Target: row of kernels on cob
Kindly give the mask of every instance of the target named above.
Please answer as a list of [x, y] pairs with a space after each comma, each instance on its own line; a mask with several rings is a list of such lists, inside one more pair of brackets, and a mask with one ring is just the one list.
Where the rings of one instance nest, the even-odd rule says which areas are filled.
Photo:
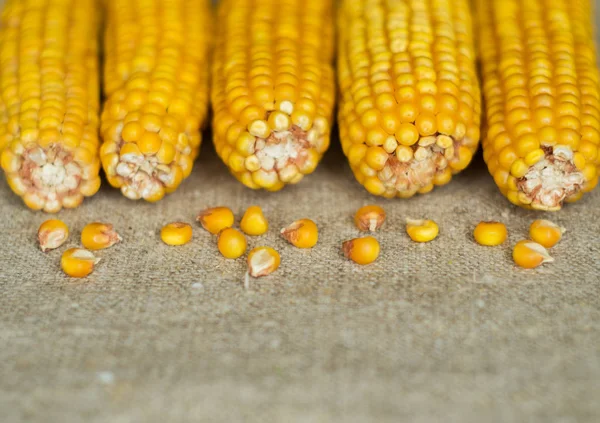
[[342, 1], [338, 18], [339, 36], [338, 79], [340, 90], [339, 124], [342, 146], [357, 179], [371, 193], [388, 197], [409, 197], [418, 192], [427, 193], [435, 186], [449, 182], [453, 174], [465, 168], [470, 162], [479, 142], [480, 108], [480, 93], [476, 74], [470, 12], [467, 1], [452, 2], [447, 1], [429, 2], [412, 1], [402, 2], [388, 2], [381, 0]]
[[101, 149], [101, 158], [109, 183], [119, 188], [127, 198], [154, 201], [175, 190], [190, 173], [201, 143], [200, 129], [206, 118], [208, 102], [208, 74], [207, 67], [211, 18], [209, 1], [191, 2], [185, 1], [111, 0], [107, 2], [105, 89], [107, 99], [103, 112], [101, 130], [104, 142]]
[[248, 187], [278, 190], [287, 184], [299, 182], [303, 176], [314, 171], [323, 154], [328, 148], [334, 99], [332, 2], [328, 0], [287, 1], [267, 0], [223, 0], [218, 9], [219, 28], [217, 32], [213, 69], [212, 103], [214, 110], [213, 128], [216, 151], [235, 176]]

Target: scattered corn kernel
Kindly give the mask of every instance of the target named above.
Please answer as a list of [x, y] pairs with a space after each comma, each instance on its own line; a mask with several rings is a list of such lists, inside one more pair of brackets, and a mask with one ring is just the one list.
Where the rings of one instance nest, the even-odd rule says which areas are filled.
[[566, 229], [548, 220], [535, 220], [531, 225], [529, 231], [531, 239], [540, 244], [546, 248], [550, 248], [557, 244], [561, 239]]
[[173, 246], [177, 246], [187, 244], [191, 240], [192, 236], [192, 228], [189, 224], [182, 222], [175, 222], [165, 225], [161, 230], [161, 239], [165, 244]]
[[311, 248], [315, 246], [318, 240], [318, 227], [311, 219], [302, 219], [292, 223], [292, 224], [285, 228], [281, 229], [281, 235], [291, 244], [299, 248]]
[[69, 233], [68, 226], [62, 221], [55, 219], [50, 219], [41, 224], [38, 230], [38, 238], [41, 249], [44, 252], [53, 249], [59, 248], [67, 240]]
[[64, 273], [71, 277], [82, 278], [87, 276], [92, 273], [94, 267], [100, 260], [100, 258], [96, 258], [92, 252], [84, 249], [73, 248], [64, 252], [61, 258], [61, 266]]
[[342, 249], [345, 256], [360, 265], [365, 265], [373, 262], [379, 257], [380, 247], [378, 241], [374, 238], [370, 236], [358, 238], [346, 241], [342, 244]]
[[85, 226], [81, 234], [81, 240], [82, 244], [86, 249], [93, 250], [98, 250], [108, 248], [123, 240], [115, 230], [114, 231], [113, 225], [98, 222], [94, 222]]
[[241, 256], [246, 252], [247, 244], [245, 236], [238, 230], [231, 228], [225, 228], [219, 233], [217, 242], [218, 248], [222, 255], [227, 258], [235, 259]]
[[255, 236], [261, 235], [267, 232], [268, 228], [268, 222], [263, 214], [262, 209], [258, 206], [251, 206], [245, 211], [244, 215], [241, 220], [240, 225], [241, 230], [248, 235]]
[[522, 240], [516, 244], [513, 250], [513, 260], [518, 266], [529, 269], [535, 268], [545, 263], [555, 261], [548, 253], [545, 247], [538, 243], [528, 240]]
[[492, 221], [488, 221], [486, 222], [480, 222], [475, 228], [473, 234], [476, 241], [478, 244], [486, 246], [495, 246], [500, 245], [506, 241], [507, 237], [507, 231], [506, 227], [503, 223]]
[[383, 224], [385, 220], [386, 216], [384, 209], [376, 205], [369, 205], [361, 207], [356, 213], [355, 216], [355, 224], [359, 230], [364, 231], [368, 231], [373, 232], [379, 229]]
[[213, 234], [217, 234], [224, 229], [233, 226], [234, 222], [234, 216], [232, 211], [226, 207], [217, 207], [213, 208], [209, 208], [199, 213], [196, 220], [200, 222], [203, 228]]
[[439, 232], [439, 228], [437, 224], [432, 220], [428, 220], [412, 219], [408, 218], [406, 221], [406, 229], [407, 233], [412, 240], [416, 242], [428, 242], [434, 240], [438, 236]]
[[253, 277], [259, 277], [268, 275], [275, 271], [280, 266], [280, 256], [277, 251], [270, 247], [257, 247], [250, 251], [247, 261], [249, 274]]

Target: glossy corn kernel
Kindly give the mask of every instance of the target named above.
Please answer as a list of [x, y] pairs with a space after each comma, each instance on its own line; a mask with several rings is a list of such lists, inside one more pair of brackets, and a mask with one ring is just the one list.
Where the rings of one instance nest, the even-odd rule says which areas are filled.
[[100, 260], [100, 258], [96, 258], [92, 252], [84, 249], [73, 248], [64, 252], [61, 258], [61, 267], [64, 273], [71, 277], [78, 278], [83, 278], [91, 274], [94, 269], [94, 267]]
[[505, 225], [499, 222], [489, 221], [481, 222], [475, 227], [473, 234], [475, 241], [479, 244], [485, 246], [495, 246], [503, 244], [507, 238], [507, 229]]
[[50, 219], [41, 224], [38, 230], [38, 239], [41, 250], [45, 252], [49, 250], [58, 248], [64, 244], [68, 238], [69, 234], [68, 226], [62, 221], [54, 219]]
[[385, 220], [386, 216], [385, 210], [379, 206], [373, 205], [368, 205], [360, 208], [356, 213], [354, 219], [355, 224], [357, 228], [361, 231], [367, 231], [374, 232], [380, 228], [383, 224]]
[[235, 259], [240, 257], [246, 252], [247, 244], [245, 236], [238, 230], [231, 228], [226, 228], [221, 231], [218, 236], [217, 246], [221, 254], [225, 257], [231, 259]]
[[311, 248], [315, 246], [318, 241], [318, 227], [311, 219], [301, 219], [280, 230], [281, 236], [291, 244], [298, 248]]
[[248, 235], [252, 236], [256, 236], [261, 235], [267, 232], [268, 228], [268, 222], [263, 214], [262, 209], [258, 206], [250, 206], [245, 212], [240, 222], [240, 227], [242, 231]]
[[470, 0], [427, 2], [419, 1], [341, 0], [338, 9], [338, 39], [337, 77], [339, 89], [338, 122], [342, 147], [357, 180], [372, 194], [387, 197], [410, 197], [416, 194], [429, 192], [436, 186], [448, 183], [453, 175], [466, 167], [470, 162], [478, 146], [481, 108], [479, 83], [476, 69]]
[[157, 0], [105, 0], [106, 26], [104, 41], [104, 93], [106, 97], [101, 118], [101, 133], [103, 140], [101, 151], [102, 164], [110, 183], [130, 199], [155, 202], [177, 189], [190, 174], [202, 140], [201, 130], [207, 121], [209, 94], [209, 60], [213, 17], [211, 0]]
[[1, 34], [0, 39], [0, 92], [1, 96], [0, 117], [0, 163], [9, 186], [30, 209], [57, 212], [63, 208], [79, 207], [85, 197], [93, 196], [100, 187], [98, 148], [99, 83], [98, 54], [99, 16], [96, 0], [5, 0], [0, 19]]
[[562, 1], [520, 0], [475, 0], [479, 31], [479, 49], [482, 68], [483, 93], [487, 110], [483, 143], [483, 155], [489, 170], [500, 190], [511, 202], [522, 207], [541, 210], [559, 210], [564, 201], [573, 202], [596, 186], [598, 178], [600, 130], [600, 89], [593, 24], [592, 2], [585, 0]]
[[271, 247], [256, 247], [250, 251], [247, 260], [249, 275], [256, 278], [259, 277], [266, 276], [274, 272], [279, 266], [281, 261], [279, 253]]
[[380, 246], [377, 240], [370, 236], [358, 238], [346, 241], [342, 244], [342, 250], [345, 256], [346, 257], [358, 264], [363, 265], [369, 264], [373, 262], [378, 258], [380, 251]]
[[89, 250], [98, 250], [108, 248], [123, 240], [122, 239], [119, 234], [114, 230], [113, 225], [99, 222], [95, 222], [87, 225], [83, 228], [81, 235], [81, 242], [84, 247]]
[[216, 42], [212, 68], [213, 143], [219, 156], [237, 179], [250, 188], [278, 191], [288, 184], [298, 183], [304, 176], [313, 172], [330, 142], [330, 132], [335, 94], [333, 65], [333, 0], [221, 0], [218, 5]]
[[409, 236], [413, 241], [418, 242], [429, 242], [433, 240], [438, 236], [439, 232], [439, 227], [434, 221], [430, 220], [412, 219], [408, 218], [406, 221], [406, 231]]
[[515, 263], [519, 266], [528, 269], [535, 268], [545, 263], [553, 262], [554, 260], [548, 253], [545, 247], [535, 242], [527, 240], [522, 240], [515, 245], [512, 256]]
[[172, 246], [177, 246], [184, 245], [190, 242], [192, 238], [192, 228], [189, 224], [182, 222], [175, 222], [165, 225], [161, 230], [161, 240], [166, 244]]
[[530, 226], [529, 233], [532, 240], [540, 244], [546, 248], [550, 248], [556, 245], [561, 239], [566, 229], [548, 220], [535, 220]]
[[196, 220], [201, 223], [202, 227], [212, 234], [217, 234], [224, 229], [233, 226], [234, 222], [234, 216], [232, 211], [226, 207], [215, 207], [206, 209], [199, 213]]

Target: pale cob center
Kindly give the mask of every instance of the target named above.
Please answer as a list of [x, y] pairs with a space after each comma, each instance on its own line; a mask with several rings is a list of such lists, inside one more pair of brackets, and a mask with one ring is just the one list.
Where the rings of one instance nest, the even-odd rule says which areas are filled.
[[541, 146], [545, 157], [530, 167], [525, 175], [517, 180], [517, 185], [523, 204], [530, 204], [534, 208], [544, 210], [558, 210], [564, 200], [578, 193], [585, 184], [585, 176], [575, 165], [573, 161], [574, 154], [570, 147], [557, 147]]

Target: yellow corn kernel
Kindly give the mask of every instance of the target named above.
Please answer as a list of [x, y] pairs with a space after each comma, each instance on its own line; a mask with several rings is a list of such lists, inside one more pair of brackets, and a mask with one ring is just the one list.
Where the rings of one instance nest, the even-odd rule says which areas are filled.
[[284, 228], [280, 232], [283, 238], [293, 245], [298, 248], [311, 248], [315, 246], [318, 240], [318, 227], [311, 219], [301, 219]]
[[183, 222], [174, 222], [166, 225], [161, 229], [161, 239], [165, 244], [173, 246], [177, 246], [187, 244], [191, 240], [193, 231], [191, 225]]
[[241, 230], [248, 235], [252, 236], [256, 236], [261, 235], [267, 232], [268, 228], [268, 222], [263, 214], [262, 209], [258, 206], [250, 206], [245, 212], [241, 220], [240, 225]]
[[506, 241], [507, 237], [507, 228], [503, 223], [492, 221], [485, 222], [480, 222], [475, 228], [473, 234], [476, 241], [478, 244], [486, 246], [495, 246], [500, 245]]
[[386, 218], [386, 214], [384, 209], [376, 205], [368, 205], [360, 208], [356, 213], [354, 218], [355, 224], [358, 229], [362, 231], [367, 231], [374, 232], [380, 228], [383, 224]]
[[342, 250], [345, 256], [346, 257], [358, 264], [363, 265], [369, 264], [373, 262], [378, 258], [380, 251], [380, 246], [377, 240], [374, 237], [369, 236], [361, 238], [357, 238], [343, 242], [342, 246]]
[[215, 207], [206, 209], [199, 213], [196, 220], [201, 223], [202, 227], [212, 234], [217, 234], [224, 229], [233, 226], [234, 222], [234, 216], [232, 211], [226, 207]]
[[266, 276], [274, 272], [279, 267], [281, 259], [279, 253], [274, 249], [270, 247], [256, 247], [250, 251], [247, 260], [249, 275], [256, 278], [259, 277]]
[[561, 239], [566, 229], [548, 220], [535, 220], [530, 226], [529, 232], [531, 239], [546, 248], [550, 248], [557, 244]]
[[100, 260], [100, 258], [96, 258], [92, 252], [84, 249], [72, 248], [64, 252], [61, 258], [61, 267], [65, 274], [71, 277], [78, 278], [82, 278], [87, 276], [93, 272], [94, 267]]
[[81, 235], [81, 240], [82, 244], [86, 249], [93, 250], [98, 250], [108, 248], [123, 240], [115, 230], [114, 231], [113, 225], [97, 222], [86, 225], [83, 229]]
[[555, 261], [548, 253], [544, 246], [535, 242], [527, 240], [522, 240], [515, 245], [512, 256], [515, 263], [519, 266], [528, 269], [535, 268], [545, 263]]
[[65, 243], [69, 235], [69, 230], [67, 225], [62, 221], [54, 219], [50, 219], [41, 224], [38, 230], [38, 240], [42, 251], [45, 252], [49, 250], [58, 248]]
[[429, 242], [433, 240], [438, 236], [439, 232], [439, 228], [437, 224], [432, 220], [428, 220], [412, 219], [408, 218], [406, 221], [406, 231], [409, 236], [413, 241], [418, 242]]
[[235, 259], [240, 257], [246, 252], [247, 244], [245, 236], [238, 230], [231, 228], [226, 228], [219, 232], [217, 243], [218, 249], [223, 256], [230, 259]]

